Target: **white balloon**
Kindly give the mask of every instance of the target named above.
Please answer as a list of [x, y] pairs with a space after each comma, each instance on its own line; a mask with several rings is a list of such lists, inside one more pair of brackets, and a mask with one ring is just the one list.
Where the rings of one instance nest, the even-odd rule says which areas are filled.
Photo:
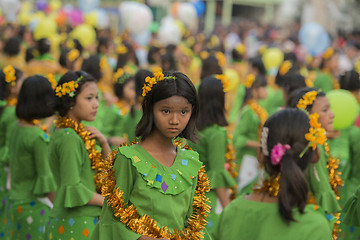
[[96, 9], [97, 19], [97, 27], [101, 28], [99, 29], [104, 29], [109, 27], [109, 18], [105, 10], [103, 9], [98, 9], [97, 11]]
[[136, 2], [132, 2], [127, 1], [123, 2], [119, 5], [119, 10], [121, 17], [121, 21], [124, 26], [132, 33], [138, 34], [148, 30], [153, 20], [153, 15], [151, 10], [147, 5]]
[[181, 40], [182, 34], [181, 36], [181, 31], [176, 24], [174, 19], [171, 17], [166, 17], [161, 21], [161, 25], [158, 32], [158, 39], [163, 46], [166, 46], [170, 44], [178, 44]]
[[18, 0], [0, 0], [0, 6], [3, 11], [2, 12], [5, 16], [7, 21], [10, 22], [12, 22], [16, 20], [17, 12], [18, 12], [20, 8], [20, 4]]
[[184, 2], [186, 3], [181, 3], [179, 7], [178, 8], [178, 17], [187, 27], [192, 26], [193, 22], [197, 19], [197, 12], [195, 8], [192, 3]]

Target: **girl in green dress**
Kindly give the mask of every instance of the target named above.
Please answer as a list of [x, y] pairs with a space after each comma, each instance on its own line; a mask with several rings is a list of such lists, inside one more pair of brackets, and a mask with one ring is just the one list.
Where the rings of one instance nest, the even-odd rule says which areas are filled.
[[311, 162], [318, 160], [315, 148], [309, 146], [309, 142], [305, 137], [311, 126], [308, 115], [299, 109], [286, 109], [273, 114], [264, 124], [261, 137], [261, 147], [256, 154], [260, 163], [264, 165], [265, 170], [270, 179], [264, 181], [262, 187], [249, 195], [241, 196], [229, 204], [221, 214], [213, 235], [215, 239], [240, 240], [255, 239], [259, 240], [272, 239], [282, 240], [289, 239], [310, 239], [327, 240], [331, 239], [332, 228], [325, 216], [318, 206], [312, 205], [307, 205], [308, 186], [304, 172]]
[[50, 210], [52, 204], [48, 197], [53, 200], [53, 193], [56, 189], [56, 185], [52, 174], [50, 168], [48, 152], [49, 142], [49, 137], [37, 124], [38, 120], [54, 115], [55, 98], [51, 84], [47, 79], [39, 75], [35, 75], [26, 79], [21, 88], [16, 109], [16, 115], [19, 120], [11, 129], [8, 138], [11, 185], [9, 200], [10, 209], [8, 214], [10, 223], [7, 236], [10, 239], [45, 239], [45, 227], [48, 222]]
[[197, 153], [190, 150], [183, 149], [174, 144], [174, 138], [179, 137], [195, 141], [196, 118], [198, 113], [198, 99], [196, 91], [190, 79], [180, 72], [166, 73], [154, 73], [154, 78], [147, 78], [143, 90], [144, 99], [142, 106], [144, 112], [136, 130], [136, 136], [141, 137], [141, 141], [130, 146], [121, 147], [105, 163], [103, 167], [102, 194], [106, 197], [99, 222], [91, 239], [111, 240], [116, 239], [126, 240], [173, 239], [200, 239], [201, 235], [205, 234], [205, 239], [209, 239], [205, 229], [207, 213], [210, 207], [206, 203], [205, 191], [209, 191], [208, 181]]
[[268, 115], [266, 110], [259, 105], [259, 100], [267, 98], [267, 91], [266, 86], [267, 84], [265, 76], [261, 75], [254, 76], [256, 75], [249, 74], [245, 83], [246, 90], [240, 116], [234, 132], [233, 141], [236, 153], [237, 167], [239, 170], [238, 187], [239, 193], [243, 192], [248, 193], [251, 189], [256, 180], [260, 176], [258, 162], [256, 159], [256, 149], [260, 147], [259, 136], [260, 130]]
[[[96, 116], [99, 105], [98, 100], [98, 91], [95, 80], [87, 73], [80, 71], [69, 71], [61, 77], [56, 88], [57, 104], [56, 109], [60, 116], [56, 124], [56, 130], [53, 134], [50, 144], [50, 161], [51, 169], [57, 185], [56, 195], [54, 201], [54, 207], [51, 212], [49, 224], [47, 228], [47, 239], [74, 239], [78, 240], [85, 239], [89, 239], [94, 229], [99, 216], [103, 202], [103, 197], [96, 190], [96, 185], [94, 179], [95, 174], [93, 168], [96, 168], [103, 156], [107, 156], [110, 151], [106, 138], [94, 127], [84, 127], [80, 121], [94, 121]], [[102, 154], [96, 148], [95, 138], [102, 147]]]
[[6, 139], [10, 129], [12, 125], [16, 123], [15, 107], [17, 100], [18, 94], [24, 79], [25, 79], [23, 72], [9, 65], [1, 69], [0, 76], [0, 222], [3, 224], [0, 224], [0, 236], [4, 236], [7, 225], [6, 213], [5, 213], [8, 200], [9, 193], [6, 186], [7, 178], [9, 169], [8, 168], [8, 147], [6, 143]]

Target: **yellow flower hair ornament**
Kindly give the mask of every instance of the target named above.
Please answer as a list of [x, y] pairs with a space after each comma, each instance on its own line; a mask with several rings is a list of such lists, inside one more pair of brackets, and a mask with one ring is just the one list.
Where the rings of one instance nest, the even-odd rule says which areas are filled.
[[61, 98], [62, 96], [69, 95], [71, 98], [75, 96], [75, 91], [78, 86], [78, 82], [82, 80], [83, 78], [83, 76], [80, 76], [76, 81], [72, 81], [66, 82], [61, 85], [57, 87], [56, 86], [55, 93], [56, 91], [56, 96]]
[[79, 50], [75, 49], [73, 49], [69, 51], [66, 55], [67, 59], [71, 62], [74, 62], [80, 55], [80, 54]]
[[11, 85], [11, 86], [15, 86], [16, 82], [15, 70], [12, 65], [7, 65], [7, 66], [3, 68], [3, 72], [5, 75], [5, 82], [12, 84]]
[[324, 52], [322, 58], [323, 56], [323, 59], [327, 60], [332, 57], [334, 53], [334, 49], [331, 47], [330, 47]]
[[119, 44], [116, 48], [117, 55], [118, 54], [126, 54], [128, 52], [128, 48], [123, 44]]
[[113, 79], [115, 84], [116, 83], [123, 84], [126, 80], [127, 79], [132, 75], [127, 72], [123, 70], [125, 69], [119, 68], [114, 74]]
[[245, 87], [247, 88], [251, 88], [253, 83], [255, 80], [255, 75], [251, 74], [248, 74], [248, 75], [244, 83]]
[[297, 108], [305, 110], [307, 106], [312, 105], [313, 103], [316, 99], [317, 93], [318, 95], [317, 91], [309, 91], [311, 92], [307, 92], [299, 101], [297, 105]]
[[321, 127], [321, 125], [318, 121], [319, 116], [316, 112], [312, 114], [311, 113], [309, 117], [310, 121], [310, 127], [309, 132], [305, 134], [305, 139], [310, 142], [300, 154], [299, 157], [301, 158], [305, 153], [308, 149], [310, 146], [314, 151], [316, 148], [317, 144], [324, 145], [327, 139], [325, 129]]
[[236, 45], [235, 48], [236, 52], [242, 55], [244, 55], [246, 52], [246, 46], [244, 44], [240, 43]]
[[158, 83], [159, 82], [164, 80], [165, 79], [177, 79], [173, 76], [170, 76], [164, 77], [164, 74], [161, 72], [155, 72], [153, 77], [152, 78], [148, 76], [149, 77], [146, 77], [144, 86], [143, 87], [143, 91], [142, 96], [145, 97], [147, 93], [151, 91], [152, 87]]
[[55, 78], [54, 74], [51, 74], [51, 73], [47, 75], [47, 78], [49, 82], [50, 82], [53, 89], [56, 89], [57, 83], [56, 79]]
[[225, 55], [221, 52], [216, 52], [216, 53], [215, 55], [218, 61], [218, 64], [222, 67], [224, 67], [226, 63], [226, 59]]
[[206, 51], [201, 51], [199, 55], [202, 60], [204, 60], [208, 58], [209, 57], [209, 53]]
[[223, 90], [224, 92], [228, 92], [230, 84], [230, 80], [227, 78], [228, 77], [222, 74], [219, 74], [214, 76], [219, 80], [220, 80], [223, 85]]
[[279, 74], [282, 76], [286, 74], [292, 67], [293, 66], [291, 62], [287, 60], [285, 61], [284, 61], [281, 65], [279, 69]]

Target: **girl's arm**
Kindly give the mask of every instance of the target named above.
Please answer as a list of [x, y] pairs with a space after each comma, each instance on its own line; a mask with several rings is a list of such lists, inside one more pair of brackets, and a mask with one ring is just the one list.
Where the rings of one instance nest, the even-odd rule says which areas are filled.
[[230, 199], [228, 194], [227, 192], [227, 188], [216, 188], [215, 190], [218, 197], [220, 201], [223, 208], [224, 208], [230, 203]]
[[94, 194], [94, 195], [87, 204], [88, 205], [103, 206], [104, 198], [101, 194], [95, 193]]
[[86, 127], [86, 130], [90, 132], [91, 132], [90, 137], [92, 138], [96, 138], [99, 142], [101, 146], [102, 150], [102, 155], [104, 160], [109, 154], [110, 154], [111, 150], [106, 137], [98, 130], [94, 127]]
[[260, 145], [261, 147], [260, 142], [255, 141], [251, 140], [248, 140], [245, 144], [246, 147], [254, 148], [256, 149], [260, 147]]
[[[155, 238], [144, 236], [140, 236], [142, 237], [138, 238], [138, 240], [152, 240], [157, 239], [159, 238]], [[160, 239], [165, 240], [166, 240], [168, 239], [162, 238]]]

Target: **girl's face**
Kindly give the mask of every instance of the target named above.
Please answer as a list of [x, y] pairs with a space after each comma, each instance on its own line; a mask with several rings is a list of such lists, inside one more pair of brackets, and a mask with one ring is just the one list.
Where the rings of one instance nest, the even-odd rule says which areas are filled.
[[136, 96], [135, 85], [135, 81], [130, 81], [124, 85], [123, 90], [123, 95], [126, 100], [130, 101], [134, 101]]
[[253, 98], [260, 100], [258, 99], [266, 99], [267, 97], [267, 88], [265, 86], [261, 86], [263, 87], [260, 87], [252, 89], [252, 94]]
[[78, 96], [77, 96], [75, 105], [69, 110], [68, 115], [70, 118], [78, 122], [83, 121], [94, 121], [96, 117], [98, 106], [99, 108], [98, 97], [98, 90], [95, 82], [86, 82], [82, 87], [81, 91]]
[[334, 113], [332, 112], [328, 98], [325, 96], [321, 96], [323, 97], [317, 97], [316, 100], [315, 100], [311, 110], [311, 113], [315, 113], [319, 114], [319, 118], [318, 120], [322, 127], [327, 131], [332, 131], [333, 129], [333, 125]]
[[157, 131], [162, 135], [167, 138], [172, 139], [178, 136], [186, 127], [190, 119], [192, 111], [192, 106], [185, 97], [178, 96], [173, 96], [162, 100], [155, 103], [153, 109], [154, 119], [155, 131]]

